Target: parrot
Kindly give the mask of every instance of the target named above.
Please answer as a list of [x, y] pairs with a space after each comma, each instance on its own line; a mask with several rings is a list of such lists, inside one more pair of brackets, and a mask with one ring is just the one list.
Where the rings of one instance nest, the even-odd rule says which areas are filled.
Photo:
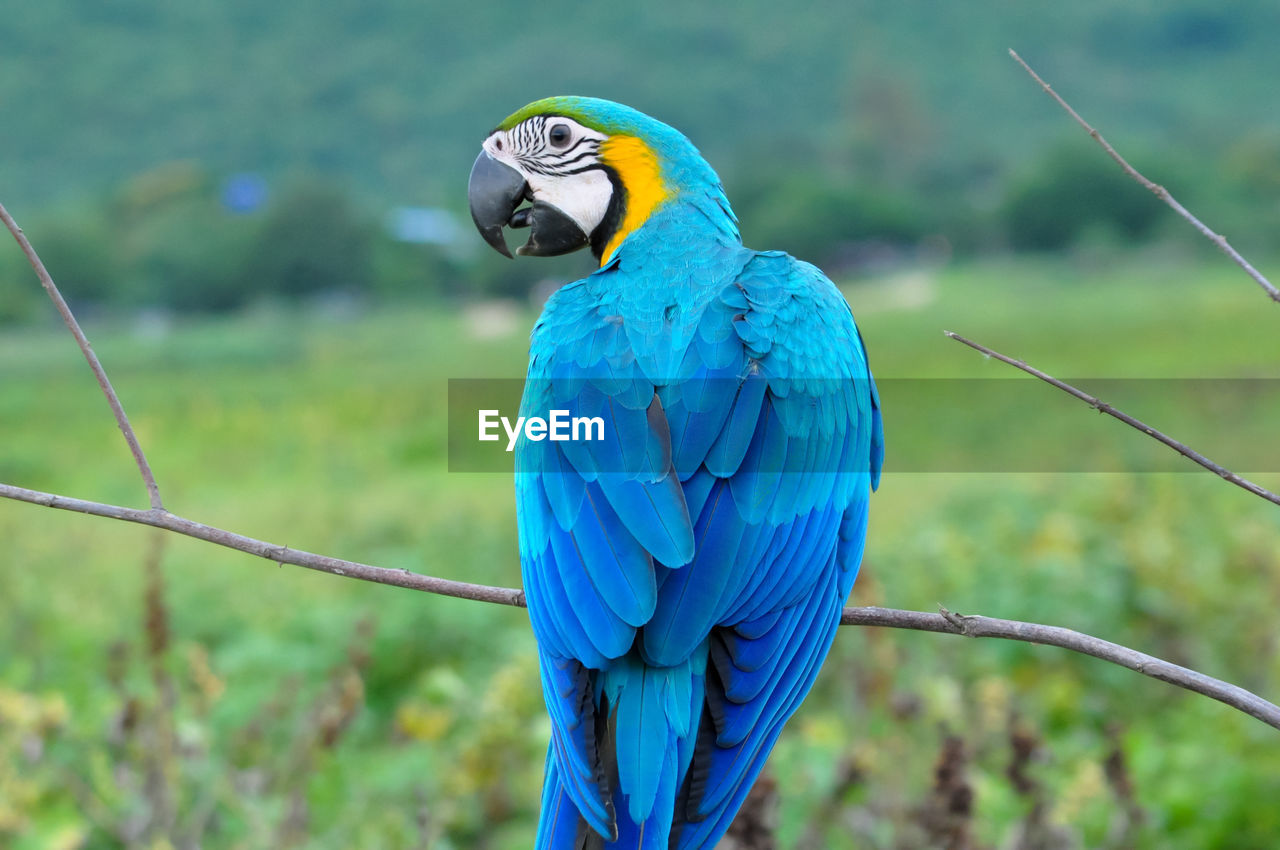
[[531, 417], [558, 410], [602, 425], [556, 439], [526, 429], [514, 456], [518, 543], [525, 599], [538, 649], [540, 681], [551, 729], [536, 838], [539, 850], [713, 848], [730, 825], [786, 723], [806, 696], [831, 645], [863, 556], [870, 494], [878, 485], [885, 450], [880, 404], [859, 330], [844, 296], [820, 270], [783, 252], [747, 249], [719, 177], [689, 139], [674, 128], [630, 107], [596, 97], [562, 96], [539, 99], [507, 117], [485, 137], [470, 174], [467, 197], [475, 226], [489, 246], [511, 258], [504, 229], [529, 229], [521, 256], [557, 256], [588, 247], [599, 266], [552, 294], [532, 330], [520, 415]]

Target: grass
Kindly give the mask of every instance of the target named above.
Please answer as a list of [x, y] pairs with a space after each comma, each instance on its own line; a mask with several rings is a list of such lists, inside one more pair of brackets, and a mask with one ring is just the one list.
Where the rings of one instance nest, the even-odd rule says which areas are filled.
[[[520, 611], [347, 582], [175, 538], [164, 550], [162, 585], [147, 579], [148, 530], [6, 502], [0, 522], [0, 841], [17, 847], [156, 846], [160, 786], [169, 788], [176, 835], [200, 833], [202, 846], [523, 847], [530, 843], [546, 736], [527, 621]], [[1280, 754], [1273, 730], [1215, 703], [1056, 649], [898, 632], [844, 630], [814, 693], [784, 735], [770, 768], [782, 784], [782, 845], [931, 846], [941, 809], [932, 769], [946, 733], [961, 737], [973, 816], [958, 820], [980, 846], [1004, 845], [1017, 830], [1055, 829], [1088, 846], [1268, 847], [1279, 830]], [[181, 320], [165, 331], [91, 322], [87, 329], [139, 431], [171, 510], [293, 547], [482, 583], [518, 584], [512, 491], [507, 476], [446, 472], [446, 378], [519, 376], [531, 313], [499, 335], [480, 335], [455, 309], [408, 307], [345, 318], [276, 308], [231, 318]], [[1022, 439], [1051, 456], [1088, 428], [1122, 467], [1135, 434], [1024, 382], [1028, 402], [992, 419], [920, 392], [885, 397], [889, 468], [876, 499], [858, 602], [978, 613], [1066, 625], [1138, 647], [1275, 697], [1280, 691], [1274, 612], [1280, 599], [1279, 519], [1264, 503], [1206, 474], [898, 473], [961, 437], [977, 445]], [[1273, 375], [1277, 318], [1243, 275], [1225, 265], [1152, 258], [1108, 269], [1029, 259], [958, 267], [854, 285], [847, 290], [881, 379], [1014, 378], [1013, 371], [943, 338], [945, 327], [1065, 377], [1183, 379]], [[146, 498], [104, 404], [66, 334], [50, 327], [0, 333], [0, 482], [138, 506]], [[1149, 408], [1171, 432], [1200, 405], [1191, 384], [1169, 384], [1177, 391]], [[1007, 778], [1014, 732], [1032, 741], [1031, 790]], [[1265, 434], [1271, 403], [1235, 416]], [[1132, 805], [1145, 814], [1123, 833]], [[1116, 779], [1116, 757], [1134, 789]]]

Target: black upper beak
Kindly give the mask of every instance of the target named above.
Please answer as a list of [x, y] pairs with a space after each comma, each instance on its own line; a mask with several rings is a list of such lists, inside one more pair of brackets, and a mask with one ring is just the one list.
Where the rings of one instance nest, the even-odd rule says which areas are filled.
[[523, 200], [532, 198], [529, 186], [520, 173], [482, 151], [475, 161], [470, 177], [468, 190], [470, 207], [473, 220], [482, 237], [496, 250], [508, 257], [512, 256], [502, 231], [504, 226], [515, 228], [531, 227], [529, 241], [516, 251], [526, 256], [553, 256], [571, 252], [587, 245], [590, 238], [571, 217], [551, 204], [536, 199], [530, 208], [518, 209]]
[[505, 241], [502, 228], [509, 223], [513, 214], [524, 198], [528, 188], [525, 180], [516, 170], [494, 159], [486, 152], [482, 151], [474, 163], [469, 180], [468, 193], [471, 213], [475, 224], [482, 237], [497, 251], [511, 259], [512, 255]]

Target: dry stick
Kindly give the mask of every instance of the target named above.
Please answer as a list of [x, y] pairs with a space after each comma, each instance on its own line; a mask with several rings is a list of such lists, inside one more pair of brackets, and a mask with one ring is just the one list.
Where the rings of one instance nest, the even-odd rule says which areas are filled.
[[83, 500], [0, 483], [0, 497], [65, 510], [98, 516], [160, 528], [281, 563], [304, 567], [322, 572], [447, 596], [524, 607], [524, 594], [521, 590], [491, 587], [431, 577], [404, 570], [384, 568], [316, 554], [266, 542], [180, 517], [163, 509], [143, 510]]
[[1117, 163], [1128, 176], [1154, 194], [1213, 243], [1248, 274], [1267, 294], [1274, 301], [1280, 303], [1280, 290], [1238, 253], [1221, 234], [1215, 233], [1184, 207], [1162, 186], [1151, 181], [1134, 168], [1088, 123], [1027, 64], [1014, 50], [1009, 49], [1010, 56], [1099, 144], [1110, 158]]
[[148, 462], [120, 401], [96, 355], [70, 309], [44, 265], [22, 230], [1, 203], [0, 218], [18, 243], [47, 293], [54, 303], [64, 322], [75, 338], [109, 404], [116, 421], [129, 447], [146, 487], [152, 509], [164, 510], [158, 487]]
[[992, 618], [979, 615], [960, 615], [941, 608], [939, 614], [872, 607], [844, 608], [841, 625], [881, 626], [960, 635], [971, 637], [993, 637], [1060, 647], [1110, 662], [1170, 684], [1205, 695], [1238, 709], [1280, 730], [1280, 707], [1242, 688], [1118, 644], [1065, 628], [1026, 622]]
[[[1210, 697], [1280, 729], [1280, 707], [1244, 689], [1123, 646], [1060, 627], [977, 616], [961, 616], [943, 609], [939, 614], [874, 607], [844, 608], [842, 625], [877, 626], [979, 637], [1003, 638], [1061, 647], [1114, 663], [1156, 679]], [[65, 510], [157, 527], [274, 561], [341, 576], [458, 598], [522, 607], [526, 606], [522, 590], [466, 583], [339, 559], [269, 543], [180, 517], [160, 509], [138, 510], [0, 484], [0, 497]]]
[[1075, 397], [1099, 411], [1115, 418], [1148, 435], [1225, 480], [1275, 504], [1280, 505], [1280, 496], [1230, 471], [1189, 447], [1091, 395], [1045, 373], [1021, 360], [1016, 360], [953, 332], [943, 331], [945, 335], [982, 353], [1021, 370]]

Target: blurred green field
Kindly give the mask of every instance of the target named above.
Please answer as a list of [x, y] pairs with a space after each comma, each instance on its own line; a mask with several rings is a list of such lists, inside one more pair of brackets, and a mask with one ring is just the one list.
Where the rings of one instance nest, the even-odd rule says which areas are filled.
[[[546, 737], [527, 616], [521, 611], [339, 580], [173, 537], [163, 551], [163, 585], [146, 580], [150, 530], [4, 501], [0, 522], [0, 845], [17, 848], [127, 847], [520, 848], [531, 844]], [[1005, 847], [1029, 836], [1061, 846], [1274, 848], [1280, 829], [1280, 737], [1255, 719], [1135, 674], [1056, 649], [893, 631], [844, 629], [816, 689], [775, 751], [783, 847], [941, 847], [939, 828], [972, 831], [973, 846]], [[87, 329], [133, 419], [172, 511], [292, 547], [469, 581], [517, 584], [512, 486], [506, 476], [445, 471], [446, 379], [520, 376], [531, 309], [405, 307], [353, 314], [267, 307], [239, 316], [162, 324], [88, 323]], [[1207, 474], [895, 474], [900, 451], [944, 442], [965, 420], [886, 407], [887, 471], [873, 505], [869, 547], [856, 602], [928, 610], [934, 607], [1070, 626], [1191, 666], [1276, 699], [1280, 694], [1280, 516], [1271, 506]], [[1146, 378], [1274, 377], [1280, 360], [1279, 314], [1244, 276], [1222, 261], [1154, 254], [1121, 263], [1006, 260], [860, 282], [846, 290], [881, 378], [1010, 377], [1014, 372], [942, 337], [952, 329], [1062, 376]], [[0, 330], [0, 482], [140, 507], [146, 498], [106, 407], [65, 330], [50, 327]], [[1065, 432], [1100, 426], [1121, 446], [1138, 437], [1081, 406], [1054, 408], [1046, 389], [1028, 382], [1026, 419], [1011, 419], [992, 442], [1032, 435], [1051, 454]], [[948, 809], [968, 792], [934, 788], [934, 763], [948, 734], [962, 738], [973, 816]], [[1178, 435], [1177, 410], [1198, 404], [1191, 395], [1155, 409], [1152, 424]], [[1015, 737], [1030, 755], [1010, 776]]]

